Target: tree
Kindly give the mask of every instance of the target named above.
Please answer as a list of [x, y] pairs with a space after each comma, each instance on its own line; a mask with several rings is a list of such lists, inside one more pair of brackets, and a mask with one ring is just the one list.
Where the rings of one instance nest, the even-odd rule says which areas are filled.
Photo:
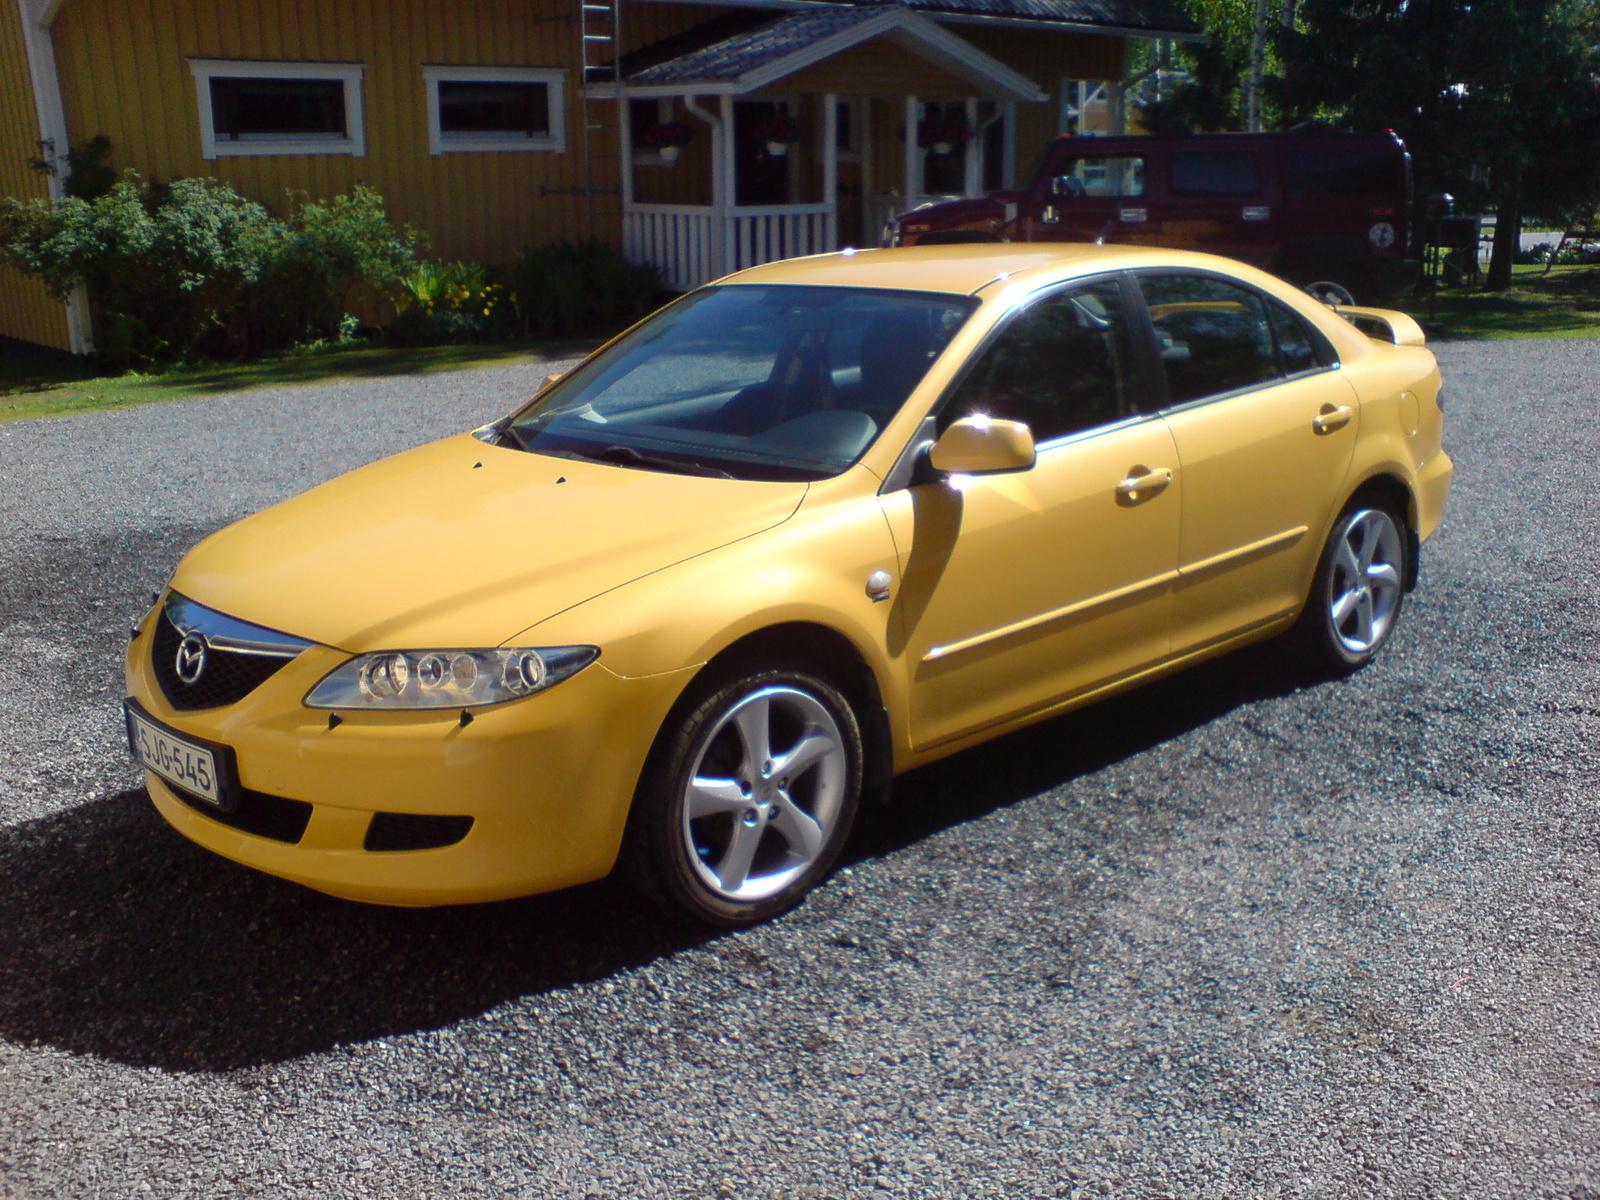
[[1495, 207], [1498, 223], [1488, 282], [1490, 288], [1508, 287], [1513, 253], [1526, 216], [1556, 219], [1600, 195], [1600, 158], [1593, 149], [1600, 134], [1600, 0], [1329, 0], [1301, 0], [1296, 25], [1278, 38], [1284, 71], [1275, 88], [1280, 109], [1288, 121], [1318, 117], [1352, 129], [1394, 128], [1412, 149], [1419, 192], [1450, 191], [1474, 207]]

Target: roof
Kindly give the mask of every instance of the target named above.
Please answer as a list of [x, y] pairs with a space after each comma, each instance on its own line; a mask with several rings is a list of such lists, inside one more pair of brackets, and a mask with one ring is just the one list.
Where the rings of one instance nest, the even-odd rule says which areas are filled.
[[[727, 283], [866, 287], [953, 294], [973, 294], [1001, 279], [1040, 269], [1081, 262], [1085, 271], [1140, 265], [1153, 258], [1148, 248], [1080, 243], [983, 243], [977, 244], [856, 250], [781, 261], [750, 268], [720, 281]], [[1155, 260], [1171, 262], [1174, 252], [1162, 251]]]
[[1110, 31], [1138, 31], [1152, 34], [1185, 36], [1201, 34], [1201, 28], [1186, 16], [1172, 0], [845, 0], [851, 4], [867, 7], [904, 5], [925, 13], [978, 18], [984, 17], [1076, 26], [1098, 26]]
[[[1046, 98], [1036, 83], [923, 15], [895, 2], [860, 6], [831, 4], [777, 12], [754, 10], [734, 11], [621, 57], [621, 78], [630, 94], [642, 95], [684, 92], [744, 94], [769, 85], [805, 67], [874, 38], [884, 37], [996, 98], [1036, 101]], [[601, 88], [612, 82], [612, 66], [593, 71], [589, 80]]]

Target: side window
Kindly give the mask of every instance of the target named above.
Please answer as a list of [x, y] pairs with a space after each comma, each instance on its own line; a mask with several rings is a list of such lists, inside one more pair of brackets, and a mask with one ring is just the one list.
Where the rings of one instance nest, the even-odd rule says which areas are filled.
[[1283, 305], [1269, 299], [1265, 303], [1278, 349], [1279, 359], [1285, 374], [1292, 375], [1315, 369], [1323, 364], [1323, 357], [1309, 329], [1301, 318]]
[[1038, 443], [1123, 418], [1134, 412], [1131, 339], [1119, 284], [1114, 279], [1054, 292], [1014, 315], [951, 396], [940, 413], [940, 429], [962, 416], [980, 414], [1028, 423]]
[[1066, 198], [1114, 198], [1143, 196], [1145, 189], [1145, 162], [1141, 155], [1066, 158], [1054, 164], [1051, 185], [1051, 196]]
[[1256, 293], [1210, 276], [1148, 275], [1139, 277], [1139, 284], [1151, 316], [1168, 385], [1169, 404], [1178, 404], [1247, 387], [1279, 377], [1272, 332], [1262, 298]]
[[1262, 189], [1257, 155], [1251, 151], [1194, 151], [1176, 151], [1172, 154], [1170, 191], [1174, 197], [1243, 197], [1259, 195]]

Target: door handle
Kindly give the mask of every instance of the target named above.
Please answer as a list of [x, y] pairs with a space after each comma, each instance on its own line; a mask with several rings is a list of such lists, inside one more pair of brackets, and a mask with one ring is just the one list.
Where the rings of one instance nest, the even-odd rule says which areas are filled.
[[1324, 404], [1312, 423], [1314, 431], [1320, 435], [1332, 433], [1348, 424], [1353, 416], [1353, 408], [1345, 405]]
[[1120, 503], [1131, 505], [1140, 503], [1155, 496], [1168, 487], [1173, 479], [1173, 471], [1169, 468], [1148, 469], [1139, 464], [1130, 469], [1129, 475], [1119, 482], [1116, 488]]

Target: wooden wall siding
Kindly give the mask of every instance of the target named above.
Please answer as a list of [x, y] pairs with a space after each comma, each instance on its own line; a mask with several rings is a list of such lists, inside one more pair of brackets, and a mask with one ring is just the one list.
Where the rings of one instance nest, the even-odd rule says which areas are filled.
[[[38, 154], [39, 126], [17, 4], [0, 4], [0, 195], [25, 200], [48, 195], [46, 180], [26, 167], [27, 160]], [[70, 348], [64, 305], [52, 300], [39, 284], [11, 270], [0, 267], [0, 336], [15, 338], [66, 350]]]
[[907, 94], [954, 98], [980, 95], [977, 88], [884, 38], [876, 38], [848, 49], [823, 61], [788, 76], [773, 86], [775, 91], [810, 93], [865, 94], [881, 96], [903, 96]]
[[1048, 102], [1017, 105], [1016, 161], [1019, 175], [1027, 171], [1047, 142], [1058, 135], [1058, 92], [1061, 78], [1092, 80], [1121, 79], [1125, 70], [1126, 40], [1118, 37], [1031, 30], [992, 29], [971, 25], [956, 25], [949, 28], [985, 52], [1028, 77], [1050, 96]]
[[[211, 174], [280, 212], [291, 190], [319, 199], [365, 184], [384, 196], [392, 217], [425, 230], [436, 258], [508, 262], [523, 245], [594, 234], [615, 242], [621, 236], [614, 199], [599, 204], [600, 220], [583, 194], [582, 123], [574, 0], [345, 0], [337, 5], [303, 0], [65, 0], [54, 30], [69, 127], [75, 142], [103, 133], [114, 142], [114, 165], [157, 179]], [[353, 62], [364, 64], [365, 156], [325, 155], [202, 158], [195, 90], [188, 58]], [[529, 152], [429, 154], [423, 64], [556, 66], [568, 69], [566, 153]], [[625, 12], [634, 40], [650, 41], [705, 18], [705, 11], [682, 5], [649, 5]], [[616, 187], [615, 114], [608, 107], [597, 147], [597, 184]]]

